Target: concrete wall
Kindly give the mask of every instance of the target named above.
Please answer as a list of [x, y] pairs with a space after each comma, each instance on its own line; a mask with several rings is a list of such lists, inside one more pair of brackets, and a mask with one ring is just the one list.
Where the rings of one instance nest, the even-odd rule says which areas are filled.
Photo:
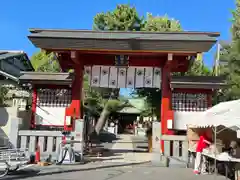
[[0, 132], [0, 147], [2, 146], [6, 146], [8, 142], [8, 138], [10, 133], [11, 119], [11, 117], [16, 117], [17, 111], [17, 109], [12, 107], [1, 107], [0, 110], [0, 127], [1, 125]]
[[197, 117], [201, 116], [203, 112], [195, 112], [179, 111], [175, 111], [174, 114], [174, 129], [181, 130], [187, 130], [187, 125], [189, 124], [193, 124], [197, 121]]
[[[18, 110], [20, 109], [16, 107], [0, 107], [0, 148], [1, 146], [5, 146], [8, 144], [11, 133], [16, 133], [13, 131], [18, 131], [18, 129], [25, 130], [23, 129], [28, 129], [30, 125], [31, 114], [31, 110], [26, 111], [22, 110]], [[14, 138], [14, 136], [11, 137]], [[16, 128], [15, 126], [16, 124]]]
[[65, 114], [66, 107], [37, 107], [36, 110], [35, 121], [36, 119], [36, 124], [41, 125], [45, 125], [52, 126], [50, 125], [59, 126], [64, 126], [64, 122]]

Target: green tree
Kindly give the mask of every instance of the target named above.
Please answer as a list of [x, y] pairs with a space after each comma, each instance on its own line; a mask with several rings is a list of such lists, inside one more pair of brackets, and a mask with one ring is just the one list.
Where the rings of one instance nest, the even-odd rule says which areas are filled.
[[235, 2], [236, 8], [232, 12], [232, 25], [231, 29], [232, 35], [232, 40], [230, 44], [226, 46], [223, 47], [220, 56], [220, 68], [219, 66], [220, 71], [220, 75], [222, 75], [226, 77], [227, 83], [227, 87], [222, 90], [223, 91], [218, 93], [218, 101], [223, 101], [239, 99], [240, 97], [240, 0], [236, 0]]
[[233, 21], [232, 28], [232, 43], [229, 55], [228, 67], [229, 69], [229, 74], [227, 77], [228, 85], [232, 88], [228, 89], [227, 94], [229, 99], [239, 99], [240, 97], [240, 0], [236, 0], [236, 7], [235, 11], [232, 12], [233, 16], [232, 23]]
[[183, 74], [186, 76], [212, 76], [212, 69], [208, 68], [204, 63], [202, 55], [200, 55], [199, 58], [195, 58], [195, 59], [192, 64], [190, 64], [189, 70], [185, 73]]
[[142, 29], [144, 25], [144, 18], [139, 16], [135, 8], [128, 5], [122, 4], [124, 5], [118, 5], [113, 11], [109, 11], [105, 13], [104, 12], [97, 14], [94, 18], [93, 30], [102, 30], [121, 31], [134, 31], [134, 30], [138, 31]]
[[174, 19], [170, 19], [167, 15], [161, 16], [153, 16], [152, 14], [148, 13], [147, 15], [147, 19], [146, 19], [142, 29], [140, 30], [145, 31], [163, 32], [171, 32], [182, 31], [182, 28], [179, 21]]
[[8, 89], [5, 87], [0, 87], [0, 105], [4, 105], [4, 102], [6, 98], [7, 92], [8, 94]]
[[101, 111], [103, 107], [103, 103], [102, 105], [103, 100], [101, 94], [93, 88], [90, 87], [88, 81], [88, 77], [86, 76], [84, 76], [84, 84], [83, 88], [84, 92], [84, 100], [83, 98], [84, 104], [84, 108], [85, 112], [94, 117], [100, 115], [100, 111]]
[[35, 70], [35, 71], [42, 72], [60, 72], [61, 70], [61, 69], [54, 53], [46, 53], [46, 51], [42, 51], [44, 50], [37, 52], [31, 57], [31, 62]]
[[111, 94], [109, 99], [105, 99], [102, 95], [103, 91], [99, 91], [98, 88], [94, 88], [90, 87], [88, 82], [88, 78], [86, 75], [84, 78], [84, 90], [85, 94], [84, 103], [84, 107], [85, 111], [89, 113], [92, 116], [99, 117], [96, 125], [94, 131], [95, 129], [94, 134], [98, 136], [103, 128], [106, 122], [106, 121], [112, 113], [116, 112], [127, 106], [128, 106], [128, 101], [125, 99], [115, 99], [110, 97], [112, 96]]

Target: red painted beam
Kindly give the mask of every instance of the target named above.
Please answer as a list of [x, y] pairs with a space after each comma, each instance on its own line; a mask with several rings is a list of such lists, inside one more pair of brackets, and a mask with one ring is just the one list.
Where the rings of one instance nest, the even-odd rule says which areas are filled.
[[[130, 56], [129, 66], [136, 66], [155, 67], [162, 67], [167, 57], [167, 55], [155, 56], [154, 55], [150, 56], [134, 55], [135, 56]], [[115, 55], [97, 54], [99, 55], [93, 54], [79, 54], [79, 58], [77, 59], [80, 61], [84, 61], [83, 64], [87, 66], [98, 65], [114, 66]], [[188, 67], [188, 61], [186, 57], [187, 56], [173, 56], [173, 60], [171, 63], [171, 71], [174, 72], [182, 72], [187, 71]], [[75, 65], [77, 64], [72, 61], [70, 57], [70, 53], [65, 53], [60, 56], [59, 62], [62, 68], [65, 69], [73, 69]]]
[[72, 51], [76, 51], [82, 54], [89, 54], [98, 56], [99, 55], [120, 55], [122, 54], [132, 56], [138, 55], [143, 56], [159, 56], [164, 55], [170, 53], [171, 53], [182, 56], [196, 56], [196, 52], [183, 52], [173, 51], [175, 52], [163, 51], [158, 52], [154, 51], [132, 51], [126, 50], [128, 51], [116, 50], [92, 50], [94, 49], [88, 50], [82, 50], [74, 49], [70, 50], [62, 49], [45, 49], [45, 51], [60, 53], [69, 53]]

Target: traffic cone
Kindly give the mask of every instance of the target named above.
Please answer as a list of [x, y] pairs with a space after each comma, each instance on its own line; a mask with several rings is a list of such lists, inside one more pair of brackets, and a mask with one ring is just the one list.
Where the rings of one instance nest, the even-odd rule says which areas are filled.
[[35, 154], [35, 163], [41, 162], [40, 161], [40, 148], [38, 144]]

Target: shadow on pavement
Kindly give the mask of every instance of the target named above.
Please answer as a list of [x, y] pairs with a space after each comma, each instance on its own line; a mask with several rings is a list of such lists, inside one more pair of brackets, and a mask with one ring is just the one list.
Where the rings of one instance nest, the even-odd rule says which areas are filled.
[[69, 169], [67, 170], [61, 169], [57, 171], [43, 172], [42, 174], [40, 170], [21, 170], [14, 173], [10, 174], [7, 176], [0, 179], [7, 180], [12, 180], [23, 179], [31, 177], [43, 177], [44, 179], [44, 176], [51, 175], [66, 173], [76, 172], [87, 171], [95, 170], [100, 169], [105, 169], [117, 167], [130, 166], [145, 164], [150, 163], [148, 162], [143, 162], [139, 163], [129, 163], [114, 165], [99, 166], [97, 167], [83, 168], [79, 167], [82, 169]]
[[[101, 151], [101, 156], [98, 158], [105, 157], [110, 157], [114, 156], [116, 157], [115, 159], [118, 157], [116, 156], [120, 156], [125, 153], [148, 153], [147, 148], [137, 149], [111, 149], [111, 147], [107, 147], [107, 148], [102, 146], [102, 149], [98, 151]], [[97, 156], [93, 153], [94, 154], [88, 154], [84, 157], [95, 157]]]
[[8, 175], [0, 179], [5, 180], [11, 180], [23, 178], [27, 178], [37, 176], [40, 171], [41, 170], [20, 170], [18, 171], [9, 173]]
[[90, 141], [95, 144], [95, 143], [99, 144], [100, 143], [106, 143], [106, 142], [110, 143], [114, 141], [119, 140], [119, 139], [115, 134], [105, 131], [104, 131], [100, 133], [99, 136], [95, 133], [93, 131], [90, 135]]
[[146, 149], [147, 151], [148, 147], [149, 146], [137, 146], [137, 148], [144, 149]]

